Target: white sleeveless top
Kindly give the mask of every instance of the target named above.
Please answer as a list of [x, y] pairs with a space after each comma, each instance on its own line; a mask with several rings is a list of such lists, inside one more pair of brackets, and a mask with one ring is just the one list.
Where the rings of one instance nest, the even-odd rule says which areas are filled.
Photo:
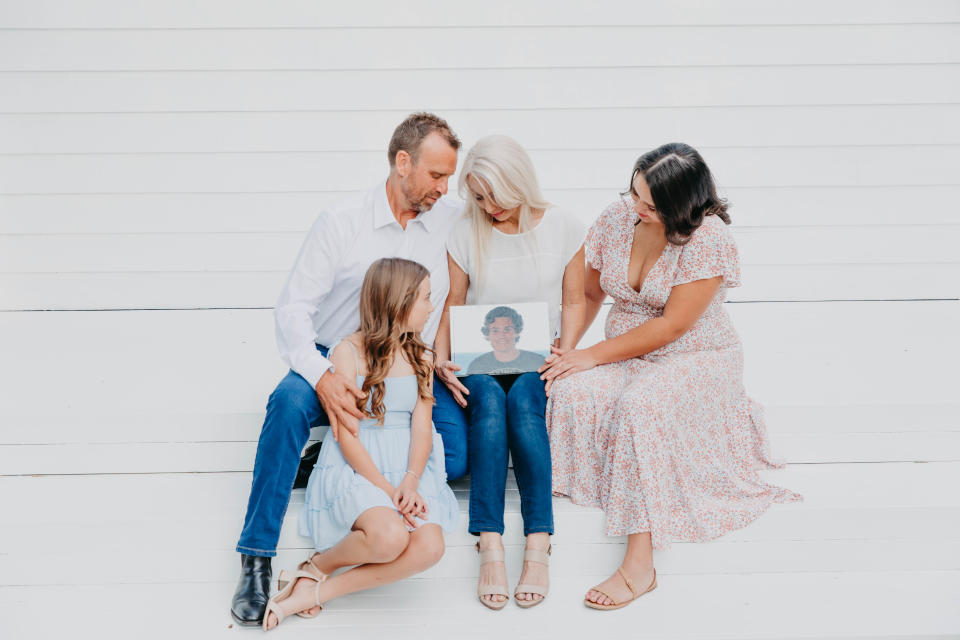
[[[583, 244], [586, 233], [586, 226], [571, 213], [552, 207], [546, 211], [536, 227], [522, 234], [506, 234], [493, 228], [486, 246], [486, 254], [482, 261], [477, 260], [472, 227], [473, 221], [465, 216], [455, 226], [447, 242], [447, 250], [451, 257], [470, 278], [465, 304], [489, 304], [545, 301], [549, 306], [551, 330], [555, 338], [560, 334], [560, 310], [564, 269]], [[483, 277], [477, 272], [478, 262], [482, 263]]]

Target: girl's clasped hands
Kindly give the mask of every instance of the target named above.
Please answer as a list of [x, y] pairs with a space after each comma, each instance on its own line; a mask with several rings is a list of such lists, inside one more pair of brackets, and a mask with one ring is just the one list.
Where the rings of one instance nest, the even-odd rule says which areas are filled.
[[399, 486], [395, 488], [391, 498], [396, 509], [403, 517], [407, 525], [411, 530], [418, 527], [415, 518], [427, 519], [428, 513], [428, 507], [425, 501], [418, 491], [419, 480], [412, 471], [408, 471], [405, 475]]

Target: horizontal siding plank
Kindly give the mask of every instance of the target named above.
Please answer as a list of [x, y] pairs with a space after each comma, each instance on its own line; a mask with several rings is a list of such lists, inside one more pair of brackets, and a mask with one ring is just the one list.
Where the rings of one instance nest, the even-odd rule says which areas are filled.
[[[942, 541], [956, 539], [960, 507], [934, 507], [852, 506], [841, 508], [826, 507], [812, 495], [804, 494], [805, 502], [774, 506], [764, 516], [745, 528], [728, 534], [723, 541], [732, 542], [843, 539], [915, 540], [919, 538]], [[111, 529], [123, 528], [123, 541], [139, 541], [155, 536], [173, 545], [203, 549], [223, 549], [235, 538], [244, 504], [236, 505], [232, 499], [229, 507], [211, 507], [208, 513], [194, 517], [182, 513], [136, 520], [114, 516], [108, 520], [102, 512], [98, 522], [87, 519], [58, 523], [54, 528], [47, 522], [8, 522], [0, 535], [0, 544], [21, 554], [41, 553], [57, 547], [57, 540], [69, 539], [91, 551], [105, 551], [123, 542], [107, 534]], [[595, 543], [603, 540], [603, 515], [599, 509], [578, 507], [567, 500], [553, 500], [557, 531], [554, 539], [566, 544]], [[505, 493], [505, 539], [508, 546], [523, 542], [519, 491], [508, 488]], [[298, 517], [303, 501], [301, 492], [295, 491], [284, 519], [278, 548], [298, 548], [305, 541], [298, 533]], [[467, 505], [469, 488], [454, 490], [462, 506], [460, 529], [445, 536], [447, 546], [471, 546], [477, 540], [468, 533]], [[238, 481], [236, 495], [244, 497], [249, 484], [245, 474], [194, 474], [237, 476], [247, 481], [245, 486]], [[780, 471], [768, 474], [770, 481], [786, 484]], [[625, 537], [611, 537], [606, 540], [613, 544], [625, 543]], [[55, 476], [64, 480], [79, 480], [87, 476]], [[808, 465], [826, 469], [833, 465]]]
[[[56, 540], [68, 538], [92, 552], [118, 548], [131, 548], [154, 536], [184, 548], [222, 550], [236, 534], [238, 523], [237, 511], [244, 509], [249, 473], [140, 475], [126, 476], [133, 487], [144, 488], [160, 503], [154, 512], [137, 517], [127, 513], [104, 513], [118, 492], [113, 485], [124, 482], [124, 477], [84, 476], [32, 476], [49, 482], [16, 483], [24, 477], [0, 477], [0, 487], [26, 489], [37, 505], [64, 499], [48, 490], [73, 481], [88, 487], [87, 479], [94, 477], [109, 480], [100, 492], [100, 508], [60, 523], [41, 514], [37, 518], [14, 510], [0, 535], [0, 543], [19, 554], [46, 552], [57, 547]], [[806, 465], [765, 473], [768, 480], [802, 491], [804, 502], [773, 506], [764, 516], [747, 527], [724, 536], [723, 542], [811, 540], [915, 540], [921, 538], [942, 541], [956, 540], [960, 508], [947, 504], [936, 506], [896, 506], [896, 499], [885, 505], [880, 486], [875, 486], [869, 495], [856, 495], [856, 482], [865, 481], [864, 474], [850, 472], [854, 465]], [[605, 537], [602, 510], [578, 506], [566, 499], [554, 499], [553, 504], [558, 526], [555, 541], [565, 544], [609, 542], [616, 545], [625, 542], [625, 537]], [[522, 543], [521, 500], [511, 472], [505, 493], [506, 545]], [[304, 491], [293, 491], [278, 546], [287, 549], [303, 546], [304, 540], [297, 532], [298, 512], [304, 505]], [[461, 508], [461, 527], [445, 536], [448, 547], [472, 547], [475, 540], [467, 531], [468, 482], [458, 481], [452, 486]], [[190, 510], [166, 508], [177, 497], [171, 493], [178, 487], [181, 495], [200, 495], [204, 498]], [[898, 462], [881, 465], [924, 491], [936, 491], [919, 475], [898, 473]], [[799, 488], [794, 469], [822, 471], [816, 481]], [[823, 481], [827, 478], [838, 480], [829, 499], [824, 494]], [[122, 529], [126, 535], [113, 539], [105, 533], [111, 529]], [[839, 508], [836, 503], [851, 503]], [[207, 507], [202, 513], [195, 507]], [[197, 482], [183, 480], [197, 477]]]
[[[492, 132], [511, 135], [530, 149], [635, 149], [636, 154], [669, 140], [682, 140], [696, 147], [734, 146], [739, 147], [886, 145], [931, 145], [960, 144], [960, 131], [952, 125], [960, 116], [960, 105], [859, 105], [851, 106], [665, 108], [591, 110], [587, 109], [452, 111], [442, 112], [466, 144]], [[407, 115], [402, 111], [339, 112], [157, 113], [0, 114], [0, 137], [3, 153], [57, 153], [260, 152], [377, 151], [384, 149], [395, 126]]]
[[[824, 508], [811, 506], [808, 502], [774, 507], [751, 525], [724, 537], [725, 542], [809, 540], [916, 540], [921, 537], [926, 540], [944, 541], [956, 538], [955, 528], [960, 520], [960, 509], [948, 507], [873, 507]], [[53, 527], [48, 523], [8, 523], [0, 533], [0, 543], [20, 555], [41, 554], [56, 548], [64, 538], [94, 554], [108, 552], [129, 541], [133, 543], [150, 539], [165, 540], [167, 548], [222, 549], [237, 537], [238, 512], [244, 505], [218, 509], [194, 520], [173, 516], [168, 519], [130, 520], [103, 520], [99, 522], [62, 522]], [[596, 543], [602, 539], [602, 513], [597, 509], [577, 508], [567, 500], [554, 500], [556, 531], [553, 541], [564, 544]], [[507, 546], [521, 543], [522, 522], [518, 490], [507, 489], [505, 504], [505, 539]], [[278, 547], [282, 549], [299, 548], [305, 540], [297, 534], [300, 505], [298, 500], [285, 515]], [[476, 539], [468, 533], [468, 518], [464, 507], [458, 530], [444, 535], [448, 547], [469, 547]], [[456, 491], [462, 505], [466, 508], [468, 490]], [[622, 544], [625, 538], [609, 538], [611, 544]], [[774, 482], [780, 482], [779, 474], [773, 474]], [[238, 487], [239, 494], [246, 488]]]
[[415, 10], [386, 0], [366, 0], [361, 11], [355, 4], [318, 4], [304, 0], [276, 0], [268, 5], [251, 0], [209, 0], [200, 5], [188, 0], [171, 0], [167, 2], [131, 4], [122, 0], [95, 0], [85, 2], [82, 7], [62, 0], [34, 0], [28, 3], [11, 3], [0, 6], [0, 23], [9, 28], [290, 28], [464, 26], [525, 26], [558, 25], [587, 26], [619, 24], [647, 25], [734, 24], [861, 24], [952, 22], [960, 21], [960, 11], [952, 0], [917, 0], [907, 3], [890, 0], [850, 0], [842, 3], [826, 0], [769, 4], [763, 0], [725, 0], [721, 2], [682, 0], [666, 3], [647, 0], [625, 4], [608, 0], [586, 4], [534, 0], [518, 4], [504, 0], [491, 0], [485, 3], [452, 5], [441, 0], [418, 0]]
[[[215, 271], [220, 272], [287, 271], [292, 265], [305, 235], [301, 232], [279, 233], [190, 234], [178, 233], [151, 234], [15, 235], [0, 236], [0, 273], [165, 272]], [[957, 248], [960, 244], [960, 224], [906, 227], [888, 226], [863, 227], [803, 228], [731, 227], [732, 232], [748, 275], [753, 265], [936, 264], [960, 264]], [[592, 223], [595, 215], [582, 216], [586, 224]]]
[[[223, 549], [237, 533], [238, 513], [245, 507], [249, 483], [248, 473], [213, 474], [140, 474], [121, 476], [63, 476], [1, 477], [0, 488], [25, 491], [33, 506], [68, 500], [63, 494], [76, 495], [66, 485], [98, 488], [99, 508], [72, 515], [69, 520], [56, 520], [55, 514], [41, 512], [34, 514], [18, 510], [22, 500], [10, 504], [9, 519], [0, 534], [0, 545], [20, 553], [42, 552], [57, 547], [55, 540], [67, 537], [93, 551], [121, 545], [131, 547], [152, 536], [200, 549]], [[947, 479], [951, 463], [931, 463], [942, 468], [935, 474], [916, 474], [901, 462], [878, 465], [800, 465], [765, 473], [766, 479], [801, 492], [805, 501], [776, 506], [748, 527], [725, 536], [724, 541], [853, 539], [916, 540], [920, 534], [926, 539], [955, 540], [960, 509], [946, 495], [950, 488], [932, 486], [931, 479]], [[601, 510], [577, 506], [565, 498], [553, 501], [558, 526], [557, 539], [567, 543], [595, 543], [604, 539]], [[506, 544], [522, 543], [519, 492], [510, 472], [505, 493]], [[871, 482], [873, 466], [887, 471], [891, 476], [927, 493], [923, 506], [901, 506], [903, 498], [887, 488], [891, 481]], [[293, 491], [278, 546], [287, 550], [304, 544], [297, 532], [298, 513], [304, 503], [304, 491]], [[462, 510], [462, 529], [447, 535], [448, 546], [473, 546], [465, 520], [470, 483], [458, 480], [453, 486]], [[134, 489], [141, 489], [157, 503], [150, 512], [105, 512], [111, 504], [125, 504]], [[183, 495], [203, 495], [198, 505], [176, 505], [177, 498]], [[128, 535], [112, 539], [103, 532], [121, 526]], [[624, 537], [611, 537], [609, 543], [623, 543]], [[117, 490], [128, 480], [127, 491]], [[858, 484], [869, 482], [864, 492]]]
[[[2, 475], [58, 474], [64, 475], [112, 473], [198, 473], [252, 471], [256, 452], [256, 440], [244, 442], [165, 442], [127, 443], [29, 444], [0, 445], [0, 467]], [[792, 464], [894, 462], [960, 462], [960, 430], [951, 432], [889, 433], [883, 434], [777, 434], [771, 437], [771, 448], [776, 459]]]
[[[86, 409], [83, 414], [29, 413], [1, 413], [0, 421], [5, 427], [0, 433], [0, 444], [65, 444], [232, 442], [255, 442], [259, 437], [264, 417], [264, 411], [207, 413], [178, 411], [173, 407], [165, 411], [105, 413], [106, 407]], [[768, 429], [778, 443], [783, 436], [855, 435], [866, 439], [874, 436], [898, 438], [911, 434], [927, 435], [960, 432], [960, 405], [912, 405], [872, 404], [824, 406], [826, 405], [768, 405], [764, 408]], [[314, 440], [321, 439], [327, 427], [316, 427], [311, 435]], [[759, 371], [769, 364], [761, 361], [752, 367]], [[244, 369], [235, 376], [248, 376]], [[233, 384], [221, 376], [226, 385]]]
[[[213, 434], [243, 427], [256, 433], [259, 419], [235, 417], [238, 413], [262, 415], [269, 394], [286, 371], [275, 350], [272, 313], [268, 310], [162, 311], [31, 313], [0, 313], [0, 350], [4, 355], [0, 369], [0, 412], [6, 424], [18, 416], [65, 418], [65, 425], [87, 423], [83, 417], [112, 413], [114, 422], [129, 414], [131, 435], [123, 441], [178, 441], [177, 433], [195, 423], [196, 418], [171, 427], [169, 436], [148, 434], [163, 427], [143, 416], [168, 416], [172, 413], [214, 415]], [[955, 327], [960, 325], [960, 301], [943, 302], [777, 303], [726, 305], [745, 348], [745, 383], [748, 393], [767, 406], [832, 406], [905, 404], [938, 406], [955, 398], [956, 363], [944, 356], [960, 349]], [[923, 421], [924, 431], [957, 430], [957, 414], [948, 412], [945, 417]], [[844, 414], [868, 434], [871, 413], [855, 414], [851, 408]], [[795, 433], [818, 433], [818, 427], [796, 418], [786, 428]], [[37, 382], [54, 379], [72, 381], [51, 394], [48, 385]], [[65, 441], [84, 442], [82, 431]], [[908, 432], [904, 426], [892, 426], [891, 431]], [[855, 433], [854, 428], [839, 427], [839, 432]], [[901, 409], [899, 425], [908, 418]], [[38, 349], [37, 344], [50, 344], [52, 348]], [[68, 345], [70, 357], [62, 355]]]
[[[244, 273], [230, 272], [133, 273], [0, 274], [0, 311], [42, 310], [262, 308], [272, 307], [284, 282], [286, 271]], [[732, 301], [910, 300], [935, 299], [957, 299], [960, 294], [960, 264], [917, 265], [808, 265], [756, 266], [746, 272], [744, 285], [731, 291], [727, 297]]]
[[[320, 210], [355, 192], [331, 191], [306, 192], [224, 193], [179, 193], [24, 195], [0, 195], [0, 234], [94, 234], [306, 232]], [[903, 225], [904, 212], [909, 212], [910, 225], [944, 225], [957, 223], [957, 212], [945, 203], [960, 202], [960, 186], [871, 186], [867, 187], [735, 187], [724, 189], [723, 193], [732, 203], [731, 213], [735, 227], [764, 226], [846, 226]], [[597, 215], [618, 197], [618, 189], [545, 189], [545, 197], [559, 206], [587, 217]]]
[[[0, 156], [0, 193], [203, 192], [280, 191], [312, 190], [328, 184], [339, 190], [361, 190], [383, 179], [387, 164], [384, 152], [320, 152], [316, 153], [56, 155]], [[960, 145], [891, 147], [719, 148], [703, 149], [702, 154], [722, 187], [925, 185], [960, 185], [955, 167], [960, 165]], [[634, 149], [578, 151], [560, 149], [530, 152], [543, 188], [556, 189], [577, 185], [582, 188], [622, 190], [638, 153]]]
[[[1, 113], [169, 111], [356, 110], [417, 110], [426, 107], [440, 112], [447, 109], [622, 108], [686, 106], [892, 104], [960, 103], [960, 83], [956, 83], [958, 64], [935, 65], [877, 65], [745, 67], [703, 67], [599, 69], [343, 71], [89, 72], [0, 73], [0, 91], [4, 96]], [[656, 87], [657, 91], [638, 91], [630, 87]]]
[[[235, 517], [234, 526], [239, 530], [250, 487], [250, 473], [218, 473], [214, 474], [156, 474], [0, 477], [7, 524], [17, 526], [50, 525], [62, 522], [89, 527], [109, 523], [144, 523], [168, 521], [203, 521]], [[926, 464], [905, 463], [814, 465], [789, 465], [784, 469], [762, 473], [767, 480], [804, 495], [803, 501], [773, 508], [799, 514], [828, 510], [877, 509], [941, 509], [955, 514], [960, 507], [960, 496], [953, 486], [960, 470], [960, 462], [939, 462]], [[578, 514], [598, 512], [563, 499], [554, 501], [557, 513], [573, 521], [581, 520]], [[292, 493], [288, 518], [304, 505], [304, 491], [298, 490]], [[511, 496], [510, 512], [518, 507], [515, 481], [511, 472], [506, 485]], [[463, 497], [470, 483], [458, 480], [453, 486], [458, 497]], [[942, 539], [956, 539], [959, 529], [939, 532]], [[136, 546], [135, 537], [115, 542]], [[769, 538], [784, 538], [773, 526]], [[512, 543], [521, 541], [516, 531], [511, 531]], [[906, 531], [900, 528], [900, 535], [891, 538], [907, 538]], [[46, 508], [59, 499], [58, 510]], [[197, 496], [196, 500], [184, 501], [184, 495]], [[876, 531], [877, 539], [883, 539], [883, 531]], [[91, 509], [90, 496], [97, 499]], [[227, 545], [232, 541], [221, 541], [213, 543]], [[297, 535], [289, 541], [303, 541]]]
[[[549, 27], [520, 31], [516, 28], [462, 28], [242, 30], [88, 30], [0, 31], [0, 71], [71, 71], [204, 70], [453, 69], [490, 68], [732, 66], [745, 65], [932, 64], [960, 63], [960, 24], [925, 24], [921, 25], [761, 26], [708, 26], [669, 27], [657, 26]], [[911, 42], [910, 47], [891, 47], [890, 42]]]

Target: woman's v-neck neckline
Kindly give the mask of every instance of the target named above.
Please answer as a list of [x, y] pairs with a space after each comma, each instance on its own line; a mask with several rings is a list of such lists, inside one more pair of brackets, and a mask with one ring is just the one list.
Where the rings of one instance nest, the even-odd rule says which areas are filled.
[[630, 242], [627, 250], [624, 271], [624, 277], [627, 288], [637, 295], [641, 295], [648, 279], [663, 259], [666, 252], [670, 244], [668, 240], [655, 261], [641, 279], [639, 285], [639, 289], [633, 287], [630, 281], [630, 265], [632, 258], [632, 254], [635, 242], [635, 225], [631, 225]]

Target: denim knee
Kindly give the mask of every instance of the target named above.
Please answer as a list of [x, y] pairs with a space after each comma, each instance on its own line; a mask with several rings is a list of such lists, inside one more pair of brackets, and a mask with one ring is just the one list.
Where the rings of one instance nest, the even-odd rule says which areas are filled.
[[536, 372], [529, 372], [521, 375], [516, 379], [507, 395], [507, 409], [509, 413], [528, 413], [544, 415], [547, 401], [545, 390], [545, 383]]
[[291, 371], [278, 385], [270, 395], [267, 405], [267, 414], [280, 419], [265, 420], [264, 427], [281, 427], [285, 430], [289, 430], [300, 438], [308, 437], [311, 424], [322, 411], [316, 393], [304, 379]]
[[274, 404], [278, 409], [289, 410], [294, 410], [307, 415], [319, 408], [319, 400], [315, 391], [306, 380], [291, 371], [277, 386], [271, 394], [268, 401], [268, 409]]
[[471, 375], [466, 379], [465, 384], [470, 392], [468, 406], [470, 421], [469, 438], [472, 446], [483, 446], [500, 441], [506, 430], [506, 396], [499, 384], [493, 377], [485, 374]]
[[483, 374], [475, 374], [463, 378], [462, 381], [469, 391], [468, 402], [478, 396], [484, 399], [491, 397], [497, 397], [497, 394], [503, 395], [503, 390], [499, 383], [494, 376]]
[[445, 469], [448, 482], [459, 479], [466, 475], [468, 470], [468, 453], [466, 449], [450, 452], [445, 451]]

